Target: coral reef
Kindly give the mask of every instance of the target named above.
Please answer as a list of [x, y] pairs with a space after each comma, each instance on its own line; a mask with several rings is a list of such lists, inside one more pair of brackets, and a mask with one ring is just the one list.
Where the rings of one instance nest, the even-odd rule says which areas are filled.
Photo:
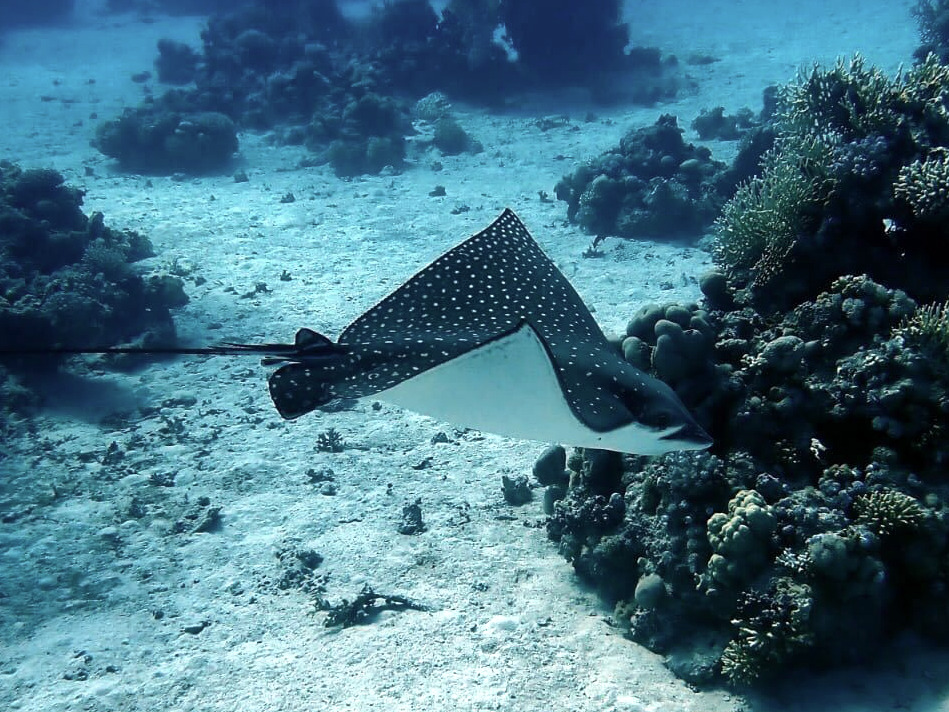
[[[64, 176], [51, 169], [24, 170], [8, 162], [0, 162], [0, 331], [5, 349], [38, 349], [107, 346], [134, 340], [167, 345], [174, 342], [175, 331], [169, 310], [188, 302], [179, 279], [166, 275], [143, 276], [133, 263], [154, 255], [148, 239], [135, 233], [115, 230], [106, 226], [101, 212], [88, 217], [81, 211], [82, 191], [64, 185]], [[10, 361], [5, 364], [11, 370], [23, 370], [29, 363]]]
[[660, 239], [696, 237], [713, 222], [725, 200], [717, 186], [727, 173], [725, 164], [712, 160], [708, 149], [685, 143], [675, 117], [663, 114], [652, 127], [630, 130], [616, 147], [563, 178], [555, 188], [557, 198], [568, 203], [568, 219], [579, 224], [586, 231], [597, 236], [646, 237]]
[[225, 115], [217, 112], [183, 113], [159, 108], [144, 107], [135, 109], [127, 109], [120, 118], [104, 122], [98, 126], [94, 145], [102, 153], [117, 160], [124, 169], [148, 173], [164, 174], [177, 172], [188, 173], [202, 173], [226, 169], [238, 147], [238, 142], [235, 124]]
[[412, 503], [404, 505], [402, 509], [402, 517], [397, 529], [400, 534], [407, 535], [414, 535], [423, 533], [427, 530], [427, 526], [424, 522], [421, 507], [421, 499], [418, 499]]
[[413, 109], [413, 115], [417, 120], [425, 122], [433, 123], [445, 118], [451, 118], [452, 108], [451, 104], [446, 95], [441, 92], [436, 91], [428, 94], [417, 101]]
[[527, 477], [522, 475], [514, 478], [502, 474], [502, 494], [506, 502], [513, 506], [521, 506], [531, 501], [533, 497], [532, 491]]
[[915, 5], [911, 8], [911, 12], [917, 23], [921, 44], [913, 53], [917, 60], [924, 60], [929, 54], [935, 54], [943, 64], [949, 60], [949, 3], [945, 0], [918, 0]]
[[815, 296], [844, 274], [865, 274], [889, 287], [900, 288], [919, 301], [928, 302], [947, 297], [945, 281], [935, 277], [949, 257], [937, 247], [947, 236], [943, 179], [947, 176], [945, 152], [949, 137], [949, 117], [943, 100], [949, 81], [949, 70], [932, 54], [915, 66], [891, 78], [857, 56], [828, 68], [817, 66], [783, 89], [775, 129], [775, 145], [763, 158], [759, 176], [741, 185], [716, 222], [715, 259], [738, 290], [740, 300], [764, 311], [786, 309]]
[[[615, 604], [615, 617], [633, 638], [666, 655], [671, 667], [698, 685], [724, 679], [737, 687], [762, 683], [791, 666], [823, 666], [867, 659], [894, 635], [910, 630], [944, 645], [949, 639], [944, 611], [949, 602], [949, 429], [949, 336], [945, 255], [949, 118], [943, 101], [949, 86], [949, 70], [931, 57], [893, 79], [856, 58], [811, 71], [783, 90], [773, 146], [764, 153], [760, 175], [743, 184], [722, 213], [713, 250], [719, 268], [701, 278], [702, 303], [647, 305], [630, 319], [622, 349], [627, 361], [668, 381], [716, 441], [707, 453], [675, 453], [652, 459], [629, 457], [594, 489], [582, 473], [604, 455], [585, 450], [569, 457], [570, 483], [551, 505], [548, 533], [577, 570]], [[555, 464], [537, 465], [553, 490]]]
[[[526, 53], [522, 60], [498, 33], [503, 6], [495, 0], [452, 0], [438, 14], [427, 0], [400, 0], [379, 4], [362, 23], [345, 19], [334, 0], [293, 0], [277, 3], [261, 0], [250, 0], [209, 18], [199, 51], [163, 39], [156, 64], [161, 82], [184, 84], [103, 125], [98, 145], [133, 170], [136, 162], [148, 167], [162, 156], [152, 141], [156, 127], [168, 133], [164, 115], [177, 114], [189, 121], [213, 111], [224, 115], [241, 128], [274, 131], [274, 141], [305, 145], [318, 154], [314, 162], [330, 163], [341, 177], [378, 172], [389, 166], [398, 171], [404, 157], [404, 139], [412, 130], [407, 118], [412, 101], [437, 91], [498, 106], [509, 93], [568, 81], [587, 86], [602, 77], [594, 91], [606, 101], [610, 92], [622, 92], [627, 99], [652, 102], [675, 93], [681, 83], [674, 60], [663, 59], [657, 50], [625, 50], [625, 26], [604, 18], [616, 14], [615, 0], [604, 0], [594, 9], [558, 2], [556, 11], [577, 16], [579, 24], [555, 24], [558, 34], [567, 31], [573, 43], [561, 47], [536, 19], [536, 12], [521, 3], [504, 3]], [[372, 102], [399, 119], [369, 124], [350, 114], [353, 106]], [[573, 67], [570, 72], [538, 71], [534, 62], [546, 52]], [[445, 139], [448, 153], [459, 152], [459, 132]], [[170, 170], [211, 170], [203, 159], [198, 168], [188, 165]], [[623, 73], [621, 81], [601, 71], [610, 68]], [[623, 41], [603, 45], [604, 33]], [[513, 21], [529, 9], [530, 22]], [[594, 62], [597, 71], [575, 71]], [[463, 150], [477, 150], [477, 142], [468, 141]], [[113, 3], [143, 7], [149, 2]]]
[[907, 165], [901, 166], [893, 189], [895, 198], [909, 206], [914, 217], [921, 222], [935, 225], [949, 217], [949, 154], [942, 150], [938, 150], [925, 159], [918, 159]]
[[949, 366], [949, 301], [941, 304], [924, 305], [918, 308], [898, 332], [903, 338], [930, 358], [932, 363], [942, 366]]
[[[737, 687], [764, 682], [788, 666], [863, 660], [894, 634], [907, 629], [949, 643], [949, 628], [940, 618], [949, 590], [949, 492], [944, 473], [949, 457], [949, 437], [945, 425], [949, 383], [944, 306], [918, 307], [903, 291], [885, 288], [866, 277], [839, 277], [829, 290], [783, 314], [762, 314], [737, 303], [721, 275], [703, 278], [705, 305], [649, 305], [631, 319], [622, 350], [632, 364], [666, 378], [716, 440], [709, 453], [676, 453], [649, 459], [582, 450], [569, 457], [570, 485], [551, 506], [548, 533], [578, 572], [615, 604], [617, 621], [638, 641], [667, 656], [671, 667], [698, 685], [724, 678]], [[538, 480], [556, 486], [557, 454], [549, 451], [537, 464]], [[674, 333], [676, 359], [665, 365], [661, 341]], [[705, 664], [707, 640], [716, 640], [717, 663]]]

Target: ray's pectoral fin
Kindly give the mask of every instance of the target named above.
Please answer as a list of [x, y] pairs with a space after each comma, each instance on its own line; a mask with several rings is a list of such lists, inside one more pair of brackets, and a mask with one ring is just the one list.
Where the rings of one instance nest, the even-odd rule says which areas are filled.
[[347, 346], [335, 343], [325, 336], [309, 329], [304, 328], [297, 331], [293, 345], [288, 345], [282, 349], [273, 351], [262, 360], [265, 365], [284, 364], [267, 379], [272, 400], [280, 415], [286, 419], [294, 419], [328, 404], [337, 397], [332, 385], [342, 370], [350, 350]]
[[268, 385], [271, 398], [280, 415], [285, 419], [295, 419], [327, 404], [336, 398], [325, 376], [325, 368], [309, 366], [304, 363], [290, 363], [281, 367], [268, 378]]

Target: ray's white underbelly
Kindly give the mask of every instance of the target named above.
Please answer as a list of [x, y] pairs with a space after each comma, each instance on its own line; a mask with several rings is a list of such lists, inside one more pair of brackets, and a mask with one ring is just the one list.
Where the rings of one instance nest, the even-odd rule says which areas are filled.
[[380, 393], [376, 397], [404, 408], [455, 424], [510, 437], [547, 441], [567, 441], [576, 436], [579, 424], [563, 397], [559, 383], [546, 351], [533, 330], [526, 325], [510, 335], [444, 364], [435, 367]]

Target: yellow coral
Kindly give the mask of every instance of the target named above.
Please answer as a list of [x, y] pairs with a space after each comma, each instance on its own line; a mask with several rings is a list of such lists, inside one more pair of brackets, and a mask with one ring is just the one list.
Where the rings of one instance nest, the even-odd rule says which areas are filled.
[[724, 584], [730, 584], [749, 577], [764, 563], [770, 544], [770, 537], [777, 524], [772, 508], [755, 490], [741, 490], [728, 503], [728, 513], [713, 513], [707, 523], [707, 536], [713, 551], [708, 563], [708, 574], [713, 581]]

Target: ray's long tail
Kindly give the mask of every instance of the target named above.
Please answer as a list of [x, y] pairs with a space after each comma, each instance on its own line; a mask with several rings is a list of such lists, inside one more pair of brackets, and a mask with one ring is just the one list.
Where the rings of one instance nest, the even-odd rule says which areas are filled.
[[288, 361], [315, 359], [323, 355], [335, 354], [344, 348], [321, 334], [308, 329], [300, 329], [296, 334], [294, 344], [280, 343], [245, 344], [228, 342], [202, 347], [156, 347], [112, 346], [13, 348], [0, 346], [0, 357], [55, 356], [86, 355], [154, 355], [227, 356], [258, 355], [263, 357], [262, 362], [266, 365], [278, 364]]

